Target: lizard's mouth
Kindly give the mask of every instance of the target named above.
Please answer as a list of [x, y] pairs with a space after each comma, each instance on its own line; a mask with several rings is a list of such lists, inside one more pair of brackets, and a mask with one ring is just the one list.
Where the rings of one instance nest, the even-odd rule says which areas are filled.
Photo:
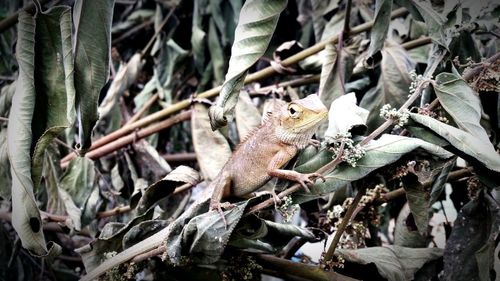
[[318, 113], [315, 117], [310, 119], [306, 122], [299, 124], [297, 127], [301, 129], [305, 128], [309, 128], [313, 127], [318, 124], [325, 120], [328, 114], [327, 110], [322, 112]]

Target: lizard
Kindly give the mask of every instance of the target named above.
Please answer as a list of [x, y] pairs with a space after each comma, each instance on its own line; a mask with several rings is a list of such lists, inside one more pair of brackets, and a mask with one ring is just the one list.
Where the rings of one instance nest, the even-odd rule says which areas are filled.
[[[324, 180], [323, 175], [316, 173], [301, 174], [295, 171], [280, 169], [302, 149], [311, 143], [311, 139], [321, 122], [325, 120], [328, 113], [327, 109], [315, 93], [302, 99], [295, 100], [287, 104], [279, 101], [265, 117], [260, 125], [255, 129], [240, 143], [214, 180], [210, 183], [199, 199], [192, 204], [190, 208], [194, 208], [209, 198], [211, 211], [218, 211], [221, 215], [225, 225], [227, 225], [222, 209], [234, 206], [227, 202], [221, 202], [222, 198], [233, 197], [246, 197], [253, 193], [273, 177], [299, 182], [305, 190], [309, 191], [307, 184], [313, 184], [316, 179], [320, 178]], [[94, 280], [112, 268], [133, 258], [138, 255], [151, 251], [161, 246], [170, 230], [170, 225], [160, 231], [105, 261], [80, 280], [85, 281]]]
[[[210, 202], [210, 209], [219, 211], [226, 225], [222, 209], [226, 209], [234, 206], [227, 202], [221, 203], [222, 198], [233, 197], [252, 197], [255, 191], [261, 187], [273, 177], [284, 179], [297, 182], [309, 193], [308, 184], [312, 184], [316, 178], [324, 179], [322, 175], [317, 173], [302, 174], [292, 170], [280, 169], [293, 158], [298, 152], [309, 144], [314, 142], [311, 138], [328, 113], [327, 109], [316, 94], [311, 94], [304, 98], [293, 101], [287, 104], [278, 100], [272, 111], [270, 111], [260, 126], [253, 130], [237, 147], [212, 183], [215, 187]], [[273, 191], [272, 191], [273, 197], [277, 203], [279, 199]]]

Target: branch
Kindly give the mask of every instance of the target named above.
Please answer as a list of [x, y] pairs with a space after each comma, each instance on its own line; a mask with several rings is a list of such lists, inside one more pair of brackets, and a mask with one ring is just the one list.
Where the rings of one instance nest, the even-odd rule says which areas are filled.
[[287, 276], [291, 276], [295, 277], [304, 278], [305, 280], [326, 281], [326, 280], [331, 281], [341, 280], [346, 281], [352, 281], [359, 280], [331, 271], [325, 271], [316, 266], [306, 264], [292, 261], [285, 259], [279, 258], [272, 255], [266, 254], [260, 254], [255, 256], [259, 264], [265, 268], [270, 269], [269, 273], [278, 273], [274, 276], [283, 278], [288, 280]]
[[356, 208], [362, 197], [365, 193], [366, 189], [365, 187], [362, 187], [357, 193], [353, 201], [350, 205], [345, 214], [339, 226], [335, 232], [335, 235], [325, 255], [324, 260], [326, 261], [330, 261], [333, 257], [336, 247], [337, 246], [344, 231], [348, 225], [352, 218], [352, 216]]
[[[153, 134], [163, 130], [173, 125], [186, 120], [190, 118], [191, 114], [191, 110], [188, 110], [169, 118], [162, 121], [149, 126], [136, 132], [130, 134], [91, 151], [86, 154], [86, 157], [95, 160], [110, 153], [122, 148], [139, 140], [147, 137]], [[63, 162], [63, 158], [61, 165], [64, 168], [69, 165], [69, 161]], [[75, 153], [69, 155], [77, 155]]]

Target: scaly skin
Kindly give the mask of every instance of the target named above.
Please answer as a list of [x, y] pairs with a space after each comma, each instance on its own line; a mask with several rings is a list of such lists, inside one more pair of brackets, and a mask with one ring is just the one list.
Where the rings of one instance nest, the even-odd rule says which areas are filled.
[[293, 101], [287, 104], [282, 103], [276, 106], [260, 127], [255, 130], [239, 145], [221, 171], [211, 184], [214, 190], [210, 204], [211, 210], [218, 210], [224, 220], [222, 208], [231, 207], [229, 203], [221, 203], [222, 199], [231, 196], [241, 197], [250, 194], [262, 186], [273, 177], [299, 182], [308, 192], [307, 184], [311, 184], [318, 178], [323, 178], [319, 173], [302, 174], [295, 171], [280, 169], [294, 157], [300, 149], [304, 148], [311, 142], [311, 138], [322, 121], [326, 118], [328, 111], [317, 95], [313, 94], [302, 99]]
[[[222, 219], [226, 222], [221, 209], [231, 205], [226, 203], [221, 203], [221, 199], [231, 196], [241, 197], [250, 194], [262, 186], [273, 177], [281, 178], [298, 182], [307, 190], [307, 184], [313, 183], [315, 179], [323, 177], [318, 173], [304, 174], [293, 171], [280, 169], [295, 156], [297, 152], [309, 144], [312, 136], [319, 125], [327, 117], [327, 108], [322, 104], [317, 95], [311, 95], [306, 98], [294, 101], [288, 104], [281, 102], [276, 106], [260, 127], [256, 129], [240, 144], [214, 181], [209, 185], [199, 200], [189, 207], [192, 208], [211, 197], [210, 204], [212, 210], [218, 210], [222, 215]], [[116, 266], [128, 261], [136, 256], [152, 250], [162, 245], [170, 229], [170, 225], [161, 231], [123, 251], [104, 262], [81, 279], [83, 281], [95, 280], [101, 275]]]

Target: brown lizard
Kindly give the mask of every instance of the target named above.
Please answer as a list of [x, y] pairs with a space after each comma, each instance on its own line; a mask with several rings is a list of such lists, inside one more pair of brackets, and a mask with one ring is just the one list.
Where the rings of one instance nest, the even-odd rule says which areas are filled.
[[[220, 212], [226, 225], [226, 221], [222, 209], [232, 205], [226, 202], [221, 203], [222, 199], [231, 196], [242, 197], [252, 193], [263, 185], [273, 177], [281, 178], [298, 182], [308, 191], [307, 184], [311, 184], [318, 178], [323, 178], [321, 174], [315, 173], [303, 174], [293, 171], [280, 169], [296, 155], [298, 151], [311, 143], [311, 138], [319, 125], [326, 118], [328, 111], [317, 95], [313, 94], [301, 99], [293, 101], [287, 104], [283, 102], [279, 103], [257, 128], [239, 145], [217, 176], [206, 189], [200, 199], [193, 203], [190, 208], [196, 208], [196, 205], [207, 200], [211, 195], [210, 208]], [[81, 279], [83, 281], [93, 280], [112, 268], [139, 255], [160, 247], [171, 230], [171, 224], [162, 230], [105, 261]]]
[[[267, 182], [273, 177], [299, 182], [305, 190], [309, 191], [307, 184], [311, 184], [318, 178], [324, 178], [321, 174], [316, 173], [302, 174], [295, 171], [280, 169], [301, 150], [311, 143], [311, 138], [318, 127], [328, 114], [328, 110], [315, 93], [302, 99], [296, 100], [287, 104], [282, 102], [273, 109], [258, 128], [253, 131], [237, 148], [212, 183], [214, 189], [210, 204], [210, 208], [219, 212], [226, 224], [222, 209], [233, 206], [227, 202], [221, 203], [221, 199], [232, 196], [239, 197], [248, 196]], [[277, 198], [274, 192], [273, 197]]]

